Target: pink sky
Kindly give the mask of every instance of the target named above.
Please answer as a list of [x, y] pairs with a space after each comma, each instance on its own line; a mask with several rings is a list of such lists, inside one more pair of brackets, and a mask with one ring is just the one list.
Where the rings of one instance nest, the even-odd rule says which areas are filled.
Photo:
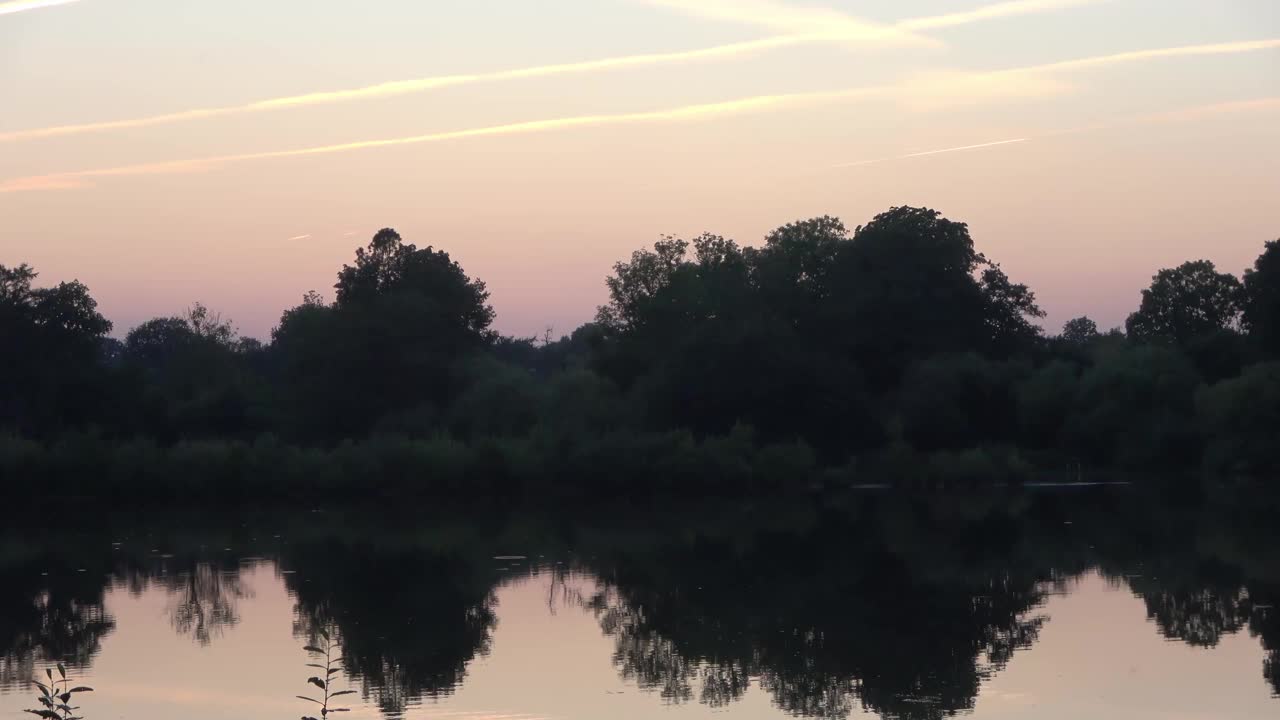
[[393, 226], [410, 242], [444, 248], [491, 288], [501, 330], [515, 333], [566, 332], [594, 315], [611, 264], [666, 233], [717, 232], [754, 245], [771, 228], [796, 219], [833, 213], [852, 227], [895, 204], [927, 205], [969, 223], [979, 248], [1037, 291], [1051, 330], [1085, 312], [1105, 327], [1121, 324], [1156, 269], [1203, 256], [1239, 274], [1280, 227], [1280, 7], [1269, 0], [1020, 0], [983, 4], [981, 0], [826, 0], [478, 0], [440, 3], [230, 2], [210, 4], [134, 0], [22, 3], [0, 1], [0, 264], [31, 263], [48, 283], [76, 277], [89, 285], [118, 331], [201, 300], [260, 338], [306, 290], [329, 291], [339, 266], [380, 227]]

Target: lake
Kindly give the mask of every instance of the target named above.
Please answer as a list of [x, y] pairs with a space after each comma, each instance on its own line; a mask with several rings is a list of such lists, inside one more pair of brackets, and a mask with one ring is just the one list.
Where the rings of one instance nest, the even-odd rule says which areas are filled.
[[13, 519], [0, 536], [0, 717], [16, 718], [37, 705], [28, 679], [61, 660], [74, 684], [95, 688], [76, 697], [85, 719], [287, 719], [320, 713], [297, 695], [318, 695], [308, 677], [325, 674], [305, 647], [334, 642], [332, 690], [354, 690], [334, 703], [351, 707], [346, 717], [460, 720], [600, 720], [608, 718], [971, 718], [1251, 720], [1280, 716], [1280, 547], [1275, 504], [1231, 497], [1157, 498], [1134, 488], [1083, 488], [915, 497], [870, 491], [816, 503], [710, 503], [645, 506], [629, 503], [570, 510], [368, 507], [357, 510], [66, 511], [70, 515]]

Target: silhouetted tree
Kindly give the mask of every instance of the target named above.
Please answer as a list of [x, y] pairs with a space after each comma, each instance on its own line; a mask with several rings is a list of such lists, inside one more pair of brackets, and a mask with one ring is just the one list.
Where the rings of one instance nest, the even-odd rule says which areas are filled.
[[1270, 358], [1280, 357], [1280, 239], [1266, 243], [1264, 251], [1257, 259], [1253, 268], [1245, 270], [1243, 286], [1244, 301], [1243, 306], [1243, 323], [1250, 335]]
[[97, 310], [97, 304], [86, 287], [77, 281], [64, 282], [50, 288], [33, 288], [36, 272], [26, 264], [13, 268], [0, 265], [0, 338], [4, 338], [4, 349], [0, 353], [0, 427], [30, 434], [45, 434], [79, 426], [101, 418], [110, 398], [106, 393], [101, 351], [103, 339], [112, 326]]
[[1096, 323], [1086, 316], [1082, 316], [1065, 322], [1060, 338], [1064, 341], [1074, 345], [1085, 345], [1097, 339], [1100, 335]]
[[148, 433], [169, 440], [181, 437], [229, 437], [258, 434], [269, 426], [265, 381], [251, 364], [251, 356], [262, 351], [259, 346], [240, 338], [232, 325], [198, 302], [182, 316], [152, 319], [131, 330], [125, 339], [121, 359], [124, 368], [134, 373], [143, 389], [141, 394], [142, 424]]
[[1154, 277], [1151, 286], [1142, 292], [1141, 307], [1127, 319], [1126, 325], [1129, 336], [1143, 340], [1172, 342], [1184, 346], [1200, 337], [1237, 327], [1241, 310], [1241, 283], [1229, 273], [1219, 273], [1212, 262], [1205, 260], [1186, 262], [1177, 268], [1160, 270]]
[[465, 357], [488, 346], [495, 337], [489, 328], [494, 316], [483, 281], [470, 279], [446, 252], [405, 244], [395, 230], [380, 230], [366, 248], [357, 249], [355, 264], [344, 266], [338, 276], [336, 303], [326, 307], [313, 295], [299, 307], [286, 312], [272, 336], [296, 431], [308, 436], [332, 439], [363, 436], [385, 415], [424, 410], [439, 413], [458, 393], [457, 363]]

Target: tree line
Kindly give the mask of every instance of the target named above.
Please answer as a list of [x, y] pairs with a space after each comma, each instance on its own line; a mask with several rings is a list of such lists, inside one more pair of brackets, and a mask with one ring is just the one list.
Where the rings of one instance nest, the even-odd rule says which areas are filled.
[[1087, 317], [1072, 319], [1056, 335], [1044, 332], [1035, 293], [977, 250], [966, 225], [927, 208], [895, 207], [851, 231], [831, 216], [783, 225], [753, 248], [716, 235], [662, 239], [615, 265], [595, 320], [558, 339], [510, 337], [495, 333], [488, 289], [440, 249], [417, 247], [384, 228], [339, 271], [332, 302], [314, 291], [283, 313], [267, 343], [240, 336], [231, 323], [203, 305], [142, 323], [117, 341], [87, 287], [76, 281], [38, 288], [32, 267], [0, 268], [0, 468], [6, 477], [52, 478], [84, 494], [161, 488], [174, 495], [353, 488], [458, 493], [552, 490], [571, 493], [799, 488], [830, 482], [973, 483], [1022, 480], [1043, 473], [1206, 471], [1217, 475], [1273, 477], [1280, 466], [1280, 243], [1271, 241], [1239, 279], [1202, 259], [1158, 271], [1124, 328], [1103, 332]]

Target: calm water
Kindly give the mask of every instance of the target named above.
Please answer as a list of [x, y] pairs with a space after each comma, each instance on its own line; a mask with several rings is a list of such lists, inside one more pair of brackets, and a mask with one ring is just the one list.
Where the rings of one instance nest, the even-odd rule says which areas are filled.
[[496, 720], [643, 718], [1062, 718], [1272, 719], [1280, 716], [1280, 549], [1274, 505], [1216, 500], [1207, 507], [1157, 502], [1130, 490], [1038, 491], [1005, 497], [908, 499], [871, 493], [844, 500], [837, 507], [700, 505], [657, 511], [618, 506], [571, 514], [434, 511], [388, 514], [319, 512], [108, 516], [76, 521], [76, 530], [12, 526], [0, 536], [0, 718], [16, 718], [34, 704], [26, 680], [55, 660], [64, 660], [76, 683], [97, 688], [80, 700], [87, 719], [290, 719], [314, 712], [294, 695], [309, 694], [306, 645], [319, 627], [331, 627], [344, 655], [333, 686], [353, 689], [350, 716]]

